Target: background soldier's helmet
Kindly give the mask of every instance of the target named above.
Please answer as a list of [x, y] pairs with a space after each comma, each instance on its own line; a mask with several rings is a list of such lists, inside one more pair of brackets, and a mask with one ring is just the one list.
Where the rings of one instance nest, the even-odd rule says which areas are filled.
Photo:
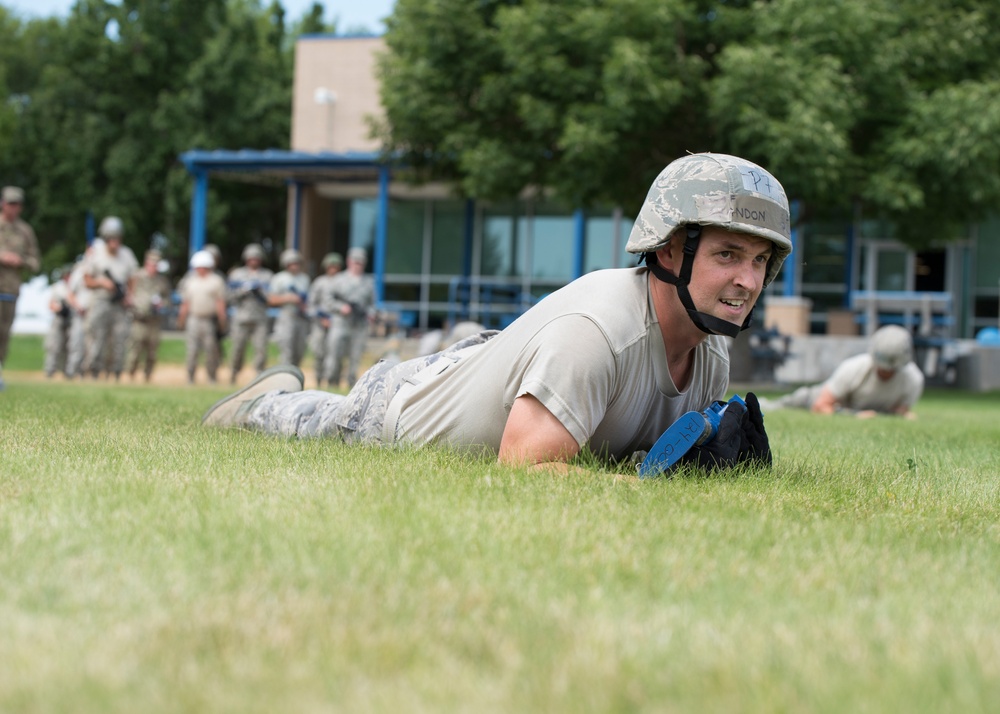
[[322, 261], [322, 266], [324, 270], [334, 265], [341, 267], [343, 266], [343, 259], [340, 253], [332, 252], [325, 255]]
[[245, 262], [251, 259], [257, 259], [263, 261], [265, 258], [265, 253], [261, 245], [254, 243], [246, 245], [242, 252], [242, 260]]
[[676, 160], [663, 169], [651, 186], [632, 229], [626, 248], [631, 253], [651, 253], [666, 245], [675, 229], [688, 224], [711, 225], [764, 238], [775, 244], [764, 281], [765, 287], [772, 282], [792, 248], [790, 233], [789, 204], [783, 187], [769, 172], [747, 160], [725, 154], [701, 153], [686, 156]]
[[104, 239], [108, 239], [112, 237], [122, 238], [124, 234], [124, 226], [122, 221], [119, 217], [113, 216], [106, 216], [101, 222], [97, 233]]
[[217, 269], [221, 269], [222, 259], [222, 253], [220, 248], [214, 244], [206, 244], [203, 248], [213, 259], [215, 263], [214, 268]]
[[297, 263], [301, 264], [303, 262], [303, 258], [300, 252], [294, 249], [286, 249], [281, 254], [279, 260], [281, 268], [286, 268], [293, 263]]
[[877, 367], [883, 369], [895, 371], [907, 365], [912, 359], [913, 346], [911, 334], [903, 327], [896, 325], [887, 325], [877, 330], [872, 336], [869, 347], [869, 351]]

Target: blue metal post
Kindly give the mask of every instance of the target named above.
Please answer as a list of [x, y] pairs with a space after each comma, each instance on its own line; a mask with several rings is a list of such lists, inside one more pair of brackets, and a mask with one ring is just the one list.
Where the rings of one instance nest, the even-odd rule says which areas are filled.
[[803, 258], [799, 253], [799, 230], [798, 225], [799, 201], [791, 201], [790, 208], [790, 221], [791, 225], [790, 236], [792, 247], [791, 260], [786, 260], [783, 267], [783, 296], [788, 297], [793, 297], [797, 295], [797, 266], [801, 264]]
[[384, 164], [379, 167], [378, 210], [376, 221], [376, 242], [374, 260], [374, 276], [376, 292], [376, 299], [379, 304], [383, 303], [385, 299], [385, 281], [386, 259], [388, 244], [389, 192], [390, 171], [388, 166]]
[[584, 271], [584, 265], [586, 234], [586, 217], [583, 209], [577, 209], [574, 213], [574, 238], [573, 271], [572, 278], [575, 279], [583, 275]]
[[85, 220], [85, 231], [86, 245], [90, 247], [96, 235], [95, 226], [95, 218], [92, 211], [88, 211]]
[[207, 222], [207, 209], [208, 175], [206, 171], [202, 169], [193, 170], [195, 183], [192, 199], [192, 206], [189, 243], [189, 256], [198, 250], [202, 249], [206, 242]]
[[844, 253], [845, 257], [844, 266], [844, 289], [843, 305], [846, 309], [850, 307], [850, 295], [853, 289], [854, 284], [853, 280], [854, 260], [855, 232], [855, 227], [853, 223], [848, 227], [846, 234]]

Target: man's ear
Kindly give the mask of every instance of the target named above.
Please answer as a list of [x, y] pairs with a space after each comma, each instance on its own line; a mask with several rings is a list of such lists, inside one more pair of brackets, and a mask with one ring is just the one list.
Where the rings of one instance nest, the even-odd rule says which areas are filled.
[[682, 251], [680, 248], [680, 242], [674, 236], [662, 247], [655, 252], [659, 265], [676, 275], [680, 269], [683, 258]]

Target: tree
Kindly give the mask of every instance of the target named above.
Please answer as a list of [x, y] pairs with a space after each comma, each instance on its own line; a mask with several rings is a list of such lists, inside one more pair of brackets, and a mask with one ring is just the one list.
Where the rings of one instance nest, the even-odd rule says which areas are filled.
[[386, 120], [375, 128], [388, 154], [410, 169], [415, 178], [454, 181], [466, 196], [509, 199], [529, 187], [546, 187], [572, 205], [586, 206], [603, 201], [637, 207], [651, 179], [666, 163], [687, 151], [712, 150], [739, 154], [763, 164], [781, 178], [791, 196], [816, 209], [847, 214], [859, 205], [869, 215], [893, 220], [901, 237], [915, 245], [959, 234], [962, 223], [980, 219], [1000, 206], [1000, 145], [994, 138], [1000, 126], [1000, 36], [990, 30], [1000, 25], [1000, 6], [990, 0], [873, 0], [736, 2], [731, 0], [482, 0], [399, 0], [385, 36], [388, 51], [380, 66]]

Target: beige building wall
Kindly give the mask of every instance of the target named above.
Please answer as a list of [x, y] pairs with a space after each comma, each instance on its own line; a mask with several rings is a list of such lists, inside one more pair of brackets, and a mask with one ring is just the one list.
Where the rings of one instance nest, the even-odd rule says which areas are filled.
[[292, 112], [291, 149], [310, 152], [329, 151], [338, 153], [378, 151], [379, 144], [368, 137], [369, 129], [366, 118], [370, 116], [380, 117], [382, 113], [376, 76], [376, 56], [384, 47], [383, 37], [352, 38], [348, 37], [321, 36], [300, 38], [296, 44]]

